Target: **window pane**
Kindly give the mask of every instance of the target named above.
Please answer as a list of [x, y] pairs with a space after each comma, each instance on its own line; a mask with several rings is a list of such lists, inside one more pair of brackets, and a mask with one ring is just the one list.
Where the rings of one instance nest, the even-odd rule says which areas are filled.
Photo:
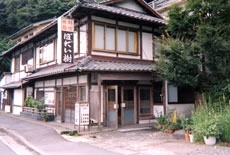
[[126, 51], [126, 31], [122, 30], [118, 30], [117, 46], [117, 50], [120, 51]]
[[54, 46], [53, 42], [49, 44], [47, 44], [44, 46], [40, 47], [40, 63], [44, 63], [54, 60]]
[[134, 93], [133, 89], [124, 89], [124, 101], [133, 101], [134, 97]]
[[116, 94], [115, 89], [108, 89], [108, 101], [111, 102], [115, 102], [116, 100], [115, 101], [115, 96]]
[[178, 90], [177, 92], [177, 87], [170, 85], [168, 85], [168, 102], [178, 102], [178, 92], [177, 94]]
[[95, 41], [95, 48], [104, 49], [104, 26], [99, 25], [95, 25], [95, 39], [94, 37]]
[[111, 50], [115, 50], [115, 29], [113, 28], [106, 28], [106, 49]]
[[20, 56], [19, 56], [15, 58], [15, 72], [19, 72], [20, 70]]
[[22, 54], [22, 65], [23, 65], [27, 64], [28, 60], [32, 59], [33, 57], [33, 53], [32, 49], [30, 49], [28, 50]]
[[134, 32], [129, 32], [128, 40], [129, 38], [128, 42], [129, 40], [128, 45], [128, 52], [135, 52], [135, 47], [134, 49], [135, 41]]
[[86, 88], [84, 87], [80, 87], [80, 92], [81, 96], [80, 94], [80, 100], [82, 101], [86, 101]]
[[150, 93], [150, 89], [146, 88], [147, 89], [141, 89], [140, 92], [140, 113], [143, 114], [149, 114], [151, 111], [151, 102]]

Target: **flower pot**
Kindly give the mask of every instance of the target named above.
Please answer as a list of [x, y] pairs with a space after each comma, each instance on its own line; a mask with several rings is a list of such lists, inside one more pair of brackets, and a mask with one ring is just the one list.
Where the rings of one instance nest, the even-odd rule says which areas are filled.
[[168, 129], [168, 133], [173, 134], [175, 130], [176, 129]]
[[204, 141], [206, 145], [215, 145], [216, 143], [216, 137], [212, 136], [209, 136], [208, 139], [205, 135], [204, 137]]
[[190, 142], [193, 143], [194, 142], [194, 138], [193, 134], [189, 134]]
[[189, 132], [186, 132], [184, 133], [186, 142], [190, 142]]

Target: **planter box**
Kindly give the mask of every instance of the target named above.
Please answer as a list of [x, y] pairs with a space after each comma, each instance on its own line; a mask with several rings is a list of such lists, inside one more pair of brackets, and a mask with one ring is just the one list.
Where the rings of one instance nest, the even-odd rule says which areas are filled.
[[[38, 112], [37, 110], [34, 110], [34, 108], [31, 108], [31, 111], [30, 108], [26, 107], [26, 110], [22, 111], [20, 114], [20, 115], [31, 119], [38, 120], [43, 120], [42, 117], [42, 112]], [[54, 121], [55, 119], [55, 117], [53, 113], [47, 113], [48, 117], [47, 121]]]

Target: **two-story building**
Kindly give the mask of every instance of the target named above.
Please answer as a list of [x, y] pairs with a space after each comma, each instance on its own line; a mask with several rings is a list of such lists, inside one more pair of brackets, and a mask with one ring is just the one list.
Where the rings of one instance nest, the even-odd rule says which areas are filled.
[[[22, 110], [25, 98], [29, 96], [33, 96], [38, 99], [44, 97], [47, 105], [55, 110], [56, 121], [75, 123], [76, 108], [76, 103], [89, 107], [89, 117], [90, 121], [116, 128], [120, 125], [137, 124], [153, 118], [154, 116], [158, 116], [160, 112], [166, 113], [168, 108], [175, 108], [181, 113], [186, 113], [189, 115], [194, 107], [193, 101], [194, 97], [188, 89], [179, 90], [175, 87], [169, 85], [160, 79], [156, 71], [155, 62], [158, 57], [157, 49], [159, 43], [157, 37], [160, 36], [160, 28], [166, 24], [161, 16], [142, 0], [107, 0], [100, 3], [82, 1], [78, 1], [74, 7], [60, 17], [53, 20], [34, 35], [4, 52], [2, 56], [11, 56], [12, 60], [11, 71], [9, 75], [11, 80], [1, 86], [4, 90], [5, 97], [4, 101], [9, 105], [8, 111], [19, 115]], [[180, 90], [182, 95], [178, 95]]]

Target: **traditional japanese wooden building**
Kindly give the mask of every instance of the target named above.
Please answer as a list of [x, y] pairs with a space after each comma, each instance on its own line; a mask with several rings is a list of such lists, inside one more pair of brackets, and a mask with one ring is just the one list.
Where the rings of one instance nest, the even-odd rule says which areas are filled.
[[28, 96], [33, 96], [38, 99], [44, 97], [47, 105], [55, 111], [56, 121], [75, 123], [76, 103], [89, 106], [89, 122], [99, 123], [97, 124], [116, 128], [125, 125], [147, 122], [162, 113], [166, 113], [168, 108], [177, 109], [179, 113], [184, 113], [189, 115], [194, 107], [194, 101], [193, 93], [188, 89], [171, 86], [160, 79], [156, 71], [156, 62], [159, 57], [158, 48], [159, 42], [158, 38], [161, 34], [160, 28], [166, 24], [162, 17], [145, 2], [142, 0], [107, 0], [100, 3], [82, 1], [77, 2], [74, 7], [57, 19], [53, 19], [50, 23], [33, 36], [4, 52], [1, 56], [11, 56], [12, 60], [12, 65], [8, 80], [1, 87], [9, 95], [5, 95], [4, 102], [9, 103], [1, 107], [6, 110], [8, 105], [8, 111], [18, 115], [22, 110], [25, 98]]

